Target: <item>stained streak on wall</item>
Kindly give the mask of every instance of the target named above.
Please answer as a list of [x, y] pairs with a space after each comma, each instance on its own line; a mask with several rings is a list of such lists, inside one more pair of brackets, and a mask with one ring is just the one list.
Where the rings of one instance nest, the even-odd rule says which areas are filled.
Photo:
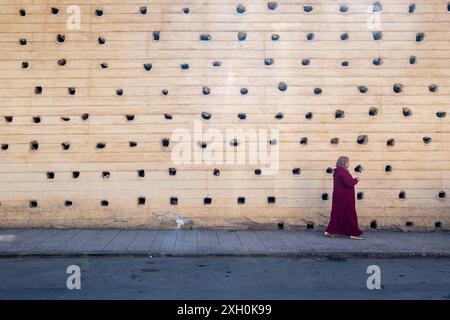
[[[67, 30], [68, 8], [74, 1], [20, 0], [3, 0], [0, 6], [0, 128], [0, 227], [173, 227], [178, 217], [188, 217], [197, 226], [220, 227], [261, 227], [320, 226], [327, 223], [331, 204], [333, 166], [339, 155], [350, 156], [352, 174], [359, 177], [357, 207], [362, 227], [448, 228], [450, 221], [448, 193], [450, 165], [449, 84], [450, 15], [448, 2], [441, 0], [406, 1], [322, 0], [303, 2], [288, 0], [274, 2], [260, 1], [171, 1], [77, 0], [81, 13], [81, 30]], [[176, 165], [171, 160], [171, 132], [182, 127], [192, 131], [194, 121], [201, 121], [204, 129], [279, 129], [280, 171], [274, 176], [258, 175], [263, 166], [247, 164]], [[381, 17], [381, 30], [369, 30], [367, 23], [370, 16]], [[165, 148], [163, 139], [170, 139]]]

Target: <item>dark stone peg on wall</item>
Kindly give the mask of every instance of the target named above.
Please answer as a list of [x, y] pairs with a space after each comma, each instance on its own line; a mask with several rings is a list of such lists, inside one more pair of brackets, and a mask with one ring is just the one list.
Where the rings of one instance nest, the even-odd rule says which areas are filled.
[[307, 33], [306, 38], [309, 42], [310, 41], [314, 40], [315, 35], [313, 34], [315, 33]]
[[51, 7], [51, 13], [55, 15], [59, 13], [59, 9], [56, 7]]
[[236, 8], [237, 13], [242, 14], [246, 11], [246, 7], [242, 4], [238, 4]]
[[373, 63], [375, 66], [379, 66], [382, 65], [383, 61], [384, 60], [380, 57], [373, 59]]
[[56, 39], [58, 40], [56, 41], [61, 43], [65, 41], [65, 35], [58, 34]]
[[287, 89], [287, 84], [284, 82], [279, 82], [278, 89], [281, 91], [286, 91]]
[[29, 67], [29, 62], [24, 61], [23, 63], [22, 61], [22, 68], [25, 69]]
[[270, 58], [266, 58], [265, 60], [264, 58], [264, 62], [266, 66], [271, 65], [274, 63], [274, 59]]
[[152, 68], [152, 64], [150, 63], [147, 63], [143, 64], [143, 66], [146, 71], [150, 71]]
[[153, 40], [155, 41], [159, 41], [160, 39], [160, 31], [153, 31]]
[[141, 6], [139, 10], [140, 14], [145, 15], [147, 14], [147, 7], [145, 6]]
[[101, 9], [96, 9], [95, 11], [95, 15], [100, 17], [101, 16], [103, 15], [103, 10]]
[[274, 10], [276, 9], [278, 4], [276, 3], [278, 2], [268, 2], [268, 3], [267, 5], [269, 10]]
[[416, 36], [416, 42], [420, 42], [424, 40], [424, 38], [425, 34], [423, 33], [417, 33]]
[[210, 34], [201, 34], [200, 36], [200, 40], [203, 41], [210, 41], [212, 38]]

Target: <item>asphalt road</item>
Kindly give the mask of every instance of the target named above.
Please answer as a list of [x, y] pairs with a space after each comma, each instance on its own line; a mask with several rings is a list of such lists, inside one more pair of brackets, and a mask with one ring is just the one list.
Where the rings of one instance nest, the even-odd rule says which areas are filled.
[[[157, 258], [145, 257], [101, 257], [16, 258], [0, 258], [0, 299], [450, 299], [450, 259], [427, 259], [421, 258], [393, 259], [306, 259], [279, 257], [161, 257]], [[367, 289], [367, 279], [372, 275], [367, 273], [367, 267], [374, 264], [380, 268], [380, 279], [381, 289]], [[72, 265], [79, 266], [81, 276], [80, 281], [81, 289], [67, 289], [67, 279], [71, 276], [69, 284], [76, 287], [76, 267], [67, 275], [67, 268]]]

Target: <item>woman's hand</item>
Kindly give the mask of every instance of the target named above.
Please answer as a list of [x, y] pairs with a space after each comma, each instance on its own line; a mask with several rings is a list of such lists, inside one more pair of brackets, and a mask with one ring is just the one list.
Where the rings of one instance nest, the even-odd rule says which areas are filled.
[[354, 178], [359, 182], [359, 177]]

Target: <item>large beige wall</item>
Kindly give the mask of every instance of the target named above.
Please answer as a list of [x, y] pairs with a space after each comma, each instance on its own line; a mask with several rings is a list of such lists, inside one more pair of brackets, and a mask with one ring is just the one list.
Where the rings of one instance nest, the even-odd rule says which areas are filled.
[[[0, 0], [0, 203], [0, 227], [174, 227], [178, 216], [191, 218], [195, 226], [242, 227], [313, 226], [322, 226], [327, 223], [331, 206], [332, 176], [325, 169], [333, 167], [338, 155], [348, 155], [351, 159], [351, 173], [361, 179], [356, 189], [365, 196], [356, 203], [361, 225], [367, 228], [374, 219], [379, 228], [403, 227], [410, 221], [413, 227], [433, 229], [436, 224], [449, 227], [450, 129], [449, 119], [450, 105], [450, 13], [444, 0], [417, 0], [415, 14], [408, 13], [409, 0], [382, 1], [381, 22], [382, 40], [375, 41], [367, 23], [374, 1], [278, 0], [276, 10], [268, 10], [267, 1], [195, 0], [188, 1], [96, 0]], [[161, 147], [161, 139], [170, 137], [175, 128], [193, 130], [194, 121], [201, 121], [204, 129], [279, 129], [279, 172], [274, 175], [254, 175], [258, 164], [174, 164], [171, 160], [172, 143], [166, 148]], [[79, 5], [81, 12], [81, 29], [68, 30], [68, 5]], [[355, 141], [359, 135], [368, 135], [368, 143], [361, 145]], [[404, 85], [401, 93], [395, 93], [392, 86], [397, 83]], [[238, 31], [247, 33], [246, 41], [237, 41]], [[237, 14], [236, 7], [241, 2], [246, 8], [245, 13]], [[200, 41], [200, 34], [211, 34], [211, 41]], [[344, 118], [335, 119], [335, 110], [344, 110]], [[212, 119], [202, 120], [201, 112], [210, 112]], [[38, 141], [39, 150], [30, 150], [31, 141]], [[267, 204], [267, 196], [276, 196], [276, 204]], [[381, 56], [383, 63], [377, 67], [371, 61]], [[313, 11], [305, 14], [303, 5], [313, 5]], [[279, 82], [287, 83], [287, 91], [278, 90]], [[416, 33], [424, 33], [424, 41], [416, 42]], [[410, 117], [403, 116], [403, 107], [413, 111]], [[160, 41], [153, 40], [153, 31], [160, 31]], [[201, 93], [204, 85], [212, 90], [208, 96]], [[348, 41], [339, 40], [343, 32], [350, 34]], [[65, 42], [57, 43], [57, 34], [65, 35]], [[170, 205], [170, 197], [178, 197], [178, 205]], [[213, 199], [211, 205], [202, 203], [207, 195]], [[390, 138], [396, 139], [394, 147], [385, 145]], [[341, 140], [336, 146], [329, 142], [335, 136]], [[171, 167], [178, 169], [174, 177], [167, 173]], [[340, 5], [348, 5], [348, 12], [340, 13]], [[139, 12], [141, 6], [148, 6], [146, 16]], [[377, 115], [369, 116], [369, 108], [377, 108]], [[368, 92], [360, 93], [357, 86], [367, 86]], [[429, 92], [430, 83], [438, 86], [436, 92]], [[145, 196], [145, 205], [138, 205], [139, 196]], [[274, 64], [267, 66], [263, 61], [272, 57]], [[98, 142], [107, 144], [104, 149], [95, 149]], [[144, 63], [152, 63], [151, 71], [144, 70]], [[103, 9], [103, 16], [95, 16], [95, 9]], [[310, 58], [310, 65], [302, 66], [301, 60]], [[245, 204], [237, 204], [237, 197], [245, 197]], [[301, 174], [293, 175], [292, 168], [301, 168]], [[298, 143], [303, 136], [308, 138], [307, 145]], [[220, 176], [213, 176], [214, 167], [221, 170]], [[322, 93], [315, 96], [313, 88], [322, 88]], [[102, 177], [102, 171], [110, 172], [109, 180]], [[246, 113], [247, 119], [240, 120], [237, 113]], [[305, 40], [309, 32], [315, 35], [312, 41]], [[63, 150], [61, 143], [70, 143], [69, 150]], [[360, 173], [353, 171], [358, 164], [364, 168]], [[392, 172], [385, 173], [385, 165], [392, 165]], [[135, 116], [134, 122], [126, 120], [126, 114]], [[190, 64], [188, 70], [179, 68], [182, 63]], [[279, 40], [273, 42], [271, 34], [279, 34]], [[398, 199], [402, 190], [406, 192], [406, 199]], [[51, 14], [51, 6], [59, 9], [58, 14]], [[42, 86], [42, 94], [34, 93], [37, 86]], [[240, 88], [248, 88], [248, 94], [241, 95]], [[116, 89], [123, 89], [123, 96], [116, 96]], [[79, 178], [73, 179], [72, 171], [79, 171]], [[48, 179], [46, 172], [54, 172], [54, 179]], [[101, 206], [101, 200], [108, 200], [109, 207]], [[66, 65], [57, 65], [59, 59], [66, 59]], [[280, 112], [284, 113], [282, 120], [273, 117]], [[431, 137], [431, 143], [423, 143], [423, 137]], [[145, 170], [145, 177], [137, 176], [140, 169]], [[309, 111], [313, 113], [312, 120], [304, 117]], [[102, 45], [97, 42], [100, 36], [107, 41]], [[28, 40], [25, 46], [18, 43], [21, 38]], [[138, 143], [137, 147], [129, 147], [130, 140]], [[172, 114], [172, 120], [165, 119], [164, 113]], [[439, 198], [439, 192], [447, 192], [447, 197]], [[213, 61], [220, 61], [222, 66], [212, 66]], [[348, 67], [341, 67], [341, 61], [348, 61]], [[410, 65], [412, 54], [418, 60]], [[73, 86], [76, 94], [67, 93]], [[13, 116], [11, 123], [4, 116]], [[329, 200], [321, 199], [328, 192]], [[189, 14], [182, 12], [188, 6]]]

